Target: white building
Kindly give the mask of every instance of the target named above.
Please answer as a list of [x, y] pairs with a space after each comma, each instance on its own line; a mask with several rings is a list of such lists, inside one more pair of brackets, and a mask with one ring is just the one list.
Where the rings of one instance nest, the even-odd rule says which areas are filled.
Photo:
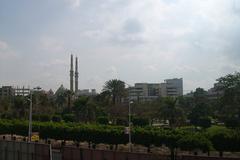
[[134, 87], [130, 87], [129, 90], [129, 99], [133, 100], [144, 101], [155, 99], [159, 97], [160, 97], [160, 84], [158, 83], [136, 83]]
[[167, 79], [164, 81], [165, 82], [161, 84], [161, 96], [164, 97], [168, 96], [172, 97], [171, 96], [175, 97], [178, 96], [182, 96], [183, 94], [183, 80], [182, 78], [178, 79], [179, 78], [176, 78], [172, 79]]
[[129, 87], [128, 94], [129, 92], [129, 99], [134, 100], [142, 101], [146, 101], [159, 98], [159, 97], [163, 97], [172, 96], [172, 97], [181, 96], [183, 95], [183, 80], [182, 78], [178, 79], [176, 78], [174, 79], [168, 79], [163, 82], [165, 83], [135, 83], [134, 87]]
[[84, 89], [82, 90], [78, 90], [77, 95], [78, 96], [96, 96], [97, 94], [96, 89], [90, 89], [92, 90], [88, 89]]

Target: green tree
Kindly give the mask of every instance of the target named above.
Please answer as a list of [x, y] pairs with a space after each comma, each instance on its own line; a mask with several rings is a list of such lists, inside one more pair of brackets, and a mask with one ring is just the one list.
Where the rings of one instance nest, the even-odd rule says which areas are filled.
[[240, 123], [240, 74], [239, 72], [235, 72], [237, 73], [227, 75], [218, 79], [217, 78], [218, 84], [218, 91], [221, 93], [223, 93], [220, 100], [220, 119], [221, 117], [223, 121], [233, 120], [232, 119], [236, 120], [239, 125]]
[[192, 124], [196, 126], [201, 126], [199, 127], [207, 128], [211, 126], [211, 119], [209, 117], [209, 111], [208, 107], [205, 103], [202, 103], [198, 104], [194, 107], [189, 116], [190, 122]]
[[207, 128], [211, 126], [211, 122], [210, 115], [211, 117], [210, 106], [209, 101], [207, 97], [207, 93], [204, 89], [200, 88], [197, 88], [193, 95], [193, 101], [194, 99], [193, 108], [190, 113], [188, 117], [190, 121], [190, 123], [196, 126], [201, 126], [199, 127]]
[[239, 131], [225, 128], [226, 127], [216, 127], [208, 129], [209, 140], [210, 139], [212, 143], [214, 148], [218, 151], [219, 151], [219, 156], [222, 157], [224, 151], [239, 151], [240, 149], [239, 144], [240, 140]]
[[103, 92], [104, 92], [110, 95], [112, 100], [112, 102], [114, 105], [121, 102], [121, 99], [126, 95], [125, 82], [122, 81], [117, 79], [114, 79], [110, 80], [106, 82], [105, 83], [104, 87], [103, 88]]
[[27, 98], [22, 96], [16, 96], [15, 98], [14, 96], [13, 110], [13, 114], [15, 117], [16, 118], [26, 118], [28, 107], [29, 109], [29, 104]]
[[191, 134], [186, 134], [185, 136], [181, 137], [182, 138], [178, 140], [178, 145], [182, 150], [193, 151], [197, 149], [199, 149], [203, 151], [210, 151], [211, 147], [212, 144], [211, 144], [210, 140], [201, 133], [195, 133]]
[[75, 111], [76, 117], [79, 121], [90, 122], [96, 120], [96, 104], [89, 98], [91, 97], [87, 97], [83, 96], [81, 97], [79, 97], [74, 103], [73, 110]]
[[159, 110], [160, 116], [161, 117], [164, 119], [169, 121], [169, 124], [171, 128], [176, 128], [174, 127], [180, 126], [184, 123], [185, 119], [185, 116], [182, 109], [177, 105], [177, 98], [169, 97], [168, 97], [163, 100], [163, 103]]
[[58, 107], [59, 107], [63, 108], [64, 106], [65, 103], [66, 105], [66, 95], [67, 97], [66, 91], [67, 91], [63, 86], [62, 84], [55, 93], [55, 102], [57, 103]]

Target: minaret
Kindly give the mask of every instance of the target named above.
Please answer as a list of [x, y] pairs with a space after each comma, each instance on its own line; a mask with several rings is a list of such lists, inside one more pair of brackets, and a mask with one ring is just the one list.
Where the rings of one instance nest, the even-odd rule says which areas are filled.
[[74, 92], [73, 91], [73, 75], [74, 77], [73, 73], [74, 75], [73, 66], [73, 56], [71, 53], [71, 60], [70, 64], [71, 62], [70, 67], [70, 91]]
[[75, 67], [75, 94], [77, 94], [78, 90], [78, 59], [76, 56]]

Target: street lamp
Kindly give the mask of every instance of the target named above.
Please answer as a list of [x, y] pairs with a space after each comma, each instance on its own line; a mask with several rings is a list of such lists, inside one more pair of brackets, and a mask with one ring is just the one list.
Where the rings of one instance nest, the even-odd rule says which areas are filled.
[[32, 110], [33, 106], [32, 97], [32, 91], [38, 90], [42, 89], [39, 87], [35, 87], [37, 88], [32, 88], [34, 89], [30, 90], [30, 99], [28, 99], [30, 102], [29, 117], [29, 122], [28, 137], [28, 142], [31, 142], [32, 130]]
[[31, 138], [32, 128], [32, 93], [30, 89], [30, 100], [29, 98], [30, 103], [29, 116], [29, 124], [28, 137], [28, 142], [31, 142]]
[[129, 111], [129, 121], [128, 119], [129, 127], [129, 152], [133, 151], [132, 150], [132, 146], [131, 142], [132, 144], [131, 139], [131, 104], [133, 104], [133, 101], [129, 101], [129, 107], [128, 105]]

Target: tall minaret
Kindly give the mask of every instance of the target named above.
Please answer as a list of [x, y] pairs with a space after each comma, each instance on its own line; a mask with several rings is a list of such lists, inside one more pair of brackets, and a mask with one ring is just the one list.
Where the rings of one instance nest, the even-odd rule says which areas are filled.
[[76, 56], [75, 67], [75, 94], [77, 94], [78, 90], [78, 59]]
[[71, 58], [70, 62], [71, 60], [70, 64], [71, 62], [70, 67], [70, 91], [74, 92], [73, 91], [73, 78], [74, 74], [73, 67], [73, 56], [71, 53]]

